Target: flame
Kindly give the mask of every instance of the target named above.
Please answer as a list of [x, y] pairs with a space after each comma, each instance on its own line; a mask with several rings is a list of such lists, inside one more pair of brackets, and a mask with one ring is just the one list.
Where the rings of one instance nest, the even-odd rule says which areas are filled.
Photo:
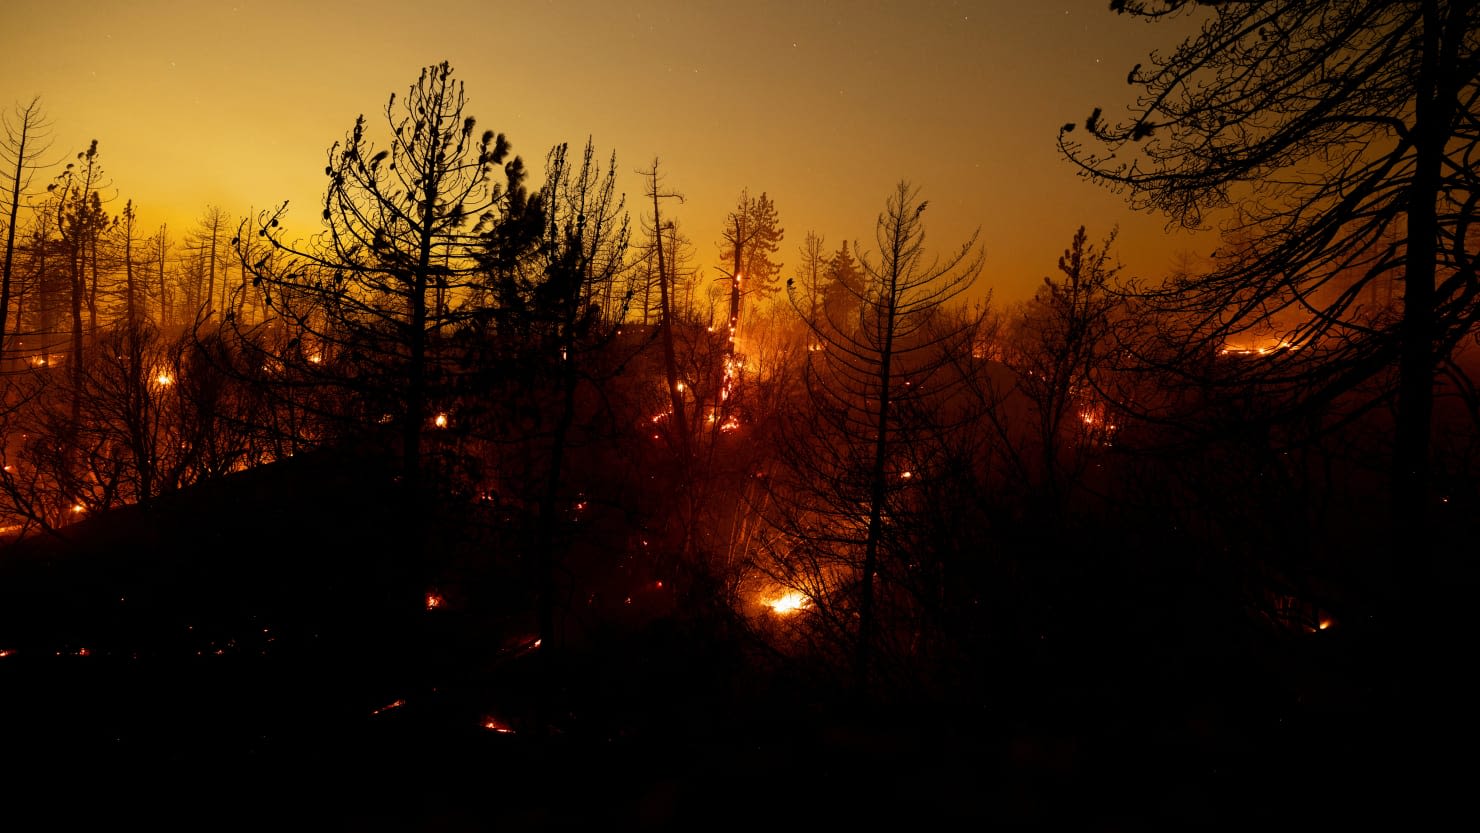
[[484, 716], [481, 723], [482, 728], [499, 733], [512, 734], [515, 730], [506, 724], [491, 716]]
[[427, 610], [432, 610], [436, 609], [442, 605], [444, 600], [440, 594], [434, 591], [429, 591], [425, 597], [425, 606]]
[[403, 707], [405, 704], [405, 699], [398, 699], [380, 708], [374, 710], [371, 714], [376, 715], [392, 710]]
[[[720, 392], [720, 398], [721, 402], [727, 401], [735, 388], [740, 372], [743, 368], [743, 361], [737, 357], [731, 356], [724, 359], [722, 384]], [[734, 342], [733, 327], [731, 327], [731, 341]]]
[[444, 412], [440, 412], [435, 415], [434, 420], [433, 421], [436, 428], [446, 428], [448, 424], [448, 415]]
[[169, 386], [173, 384], [174, 380], [172, 376], [167, 372], [161, 371], [156, 376], [154, 380], [159, 386]]
[[781, 615], [785, 615], [797, 612], [810, 606], [811, 602], [804, 594], [798, 591], [789, 591], [780, 596], [764, 603], [774, 612]]
[[1237, 343], [1225, 342], [1224, 346], [1219, 350], [1219, 355], [1244, 356], [1264, 356], [1282, 350], [1292, 350], [1297, 349], [1295, 345], [1287, 339], [1277, 338], [1267, 338]]

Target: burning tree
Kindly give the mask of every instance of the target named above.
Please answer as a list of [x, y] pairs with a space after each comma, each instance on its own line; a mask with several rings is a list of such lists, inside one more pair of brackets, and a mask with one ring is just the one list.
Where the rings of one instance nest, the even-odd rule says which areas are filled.
[[721, 257], [726, 263], [724, 279], [729, 282], [729, 345], [727, 355], [733, 356], [736, 351], [743, 305], [747, 301], [754, 304], [767, 298], [776, 291], [775, 282], [782, 266], [771, 259], [778, 251], [785, 232], [780, 225], [774, 204], [764, 192], [757, 197], [750, 196], [748, 190], [741, 193], [735, 209], [728, 214], [722, 232]]
[[782, 463], [770, 481], [768, 506], [773, 529], [765, 558], [757, 565], [779, 584], [806, 594], [831, 637], [853, 645], [858, 695], [868, 696], [876, 638], [880, 638], [877, 609], [897, 615], [900, 608], [880, 603], [907, 594], [912, 558], [904, 546], [919, 484], [936, 475], [920, 456], [930, 434], [941, 428], [933, 417], [950, 392], [947, 356], [968, 349], [972, 326], [941, 326], [951, 301], [971, 286], [984, 264], [974, 235], [948, 258], [927, 256], [922, 215], [926, 205], [912, 186], [901, 182], [875, 226], [879, 261], [860, 255], [864, 280], [854, 296], [858, 311], [857, 327], [814, 318], [808, 324], [822, 349], [808, 351], [803, 381], [804, 394], [782, 433]]

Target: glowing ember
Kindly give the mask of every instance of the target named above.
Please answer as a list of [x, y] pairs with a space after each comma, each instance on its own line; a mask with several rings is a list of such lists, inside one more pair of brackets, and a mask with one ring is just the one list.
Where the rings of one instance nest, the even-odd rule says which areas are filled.
[[765, 603], [769, 607], [776, 613], [783, 615], [794, 613], [810, 606], [810, 601], [802, 592], [792, 591]]
[[438, 608], [443, 604], [444, 600], [442, 596], [433, 591], [427, 593], [425, 599], [425, 606], [427, 610], [433, 610]]
[[1236, 344], [1227, 343], [1219, 351], [1219, 355], [1232, 356], [1265, 356], [1283, 350], [1294, 350], [1298, 348], [1288, 340], [1282, 339], [1261, 339], [1253, 341]]
[[15, 654], [15, 651], [11, 649], [0, 649], [0, 658], [4, 658], [12, 656]]
[[1333, 621], [1330, 617], [1325, 617], [1320, 619], [1318, 626], [1319, 630], [1327, 630], [1333, 625]]

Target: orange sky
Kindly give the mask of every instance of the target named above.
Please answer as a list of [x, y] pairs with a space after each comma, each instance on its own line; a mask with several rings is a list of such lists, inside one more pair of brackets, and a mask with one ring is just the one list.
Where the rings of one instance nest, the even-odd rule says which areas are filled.
[[0, 106], [40, 96], [52, 124], [52, 156], [67, 159], [95, 138], [118, 199], [134, 199], [146, 230], [166, 220], [180, 237], [210, 203], [237, 216], [290, 199], [289, 228], [307, 235], [316, 229], [326, 150], [365, 112], [375, 120], [391, 91], [402, 95], [424, 65], [448, 60], [464, 83], [479, 126], [505, 133], [538, 179], [548, 147], [561, 140], [579, 146], [591, 135], [603, 158], [615, 150], [631, 208], [640, 210], [642, 186], [634, 172], [660, 157], [668, 186], [686, 195], [685, 204], [671, 206], [705, 267], [717, 260], [719, 227], [742, 188], [770, 193], [787, 231], [781, 257], [790, 268], [808, 230], [822, 234], [830, 250], [846, 238], [872, 248], [874, 221], [896, 182], [905, 178], [922, 188], [930, 247], [945, 253], [980, 226], [988, 264], [979, 287], [1008, 302], [1030, 295], [1082, 222], [1097, 240], [1118, 223], [1125, 273], [1159, 277], [1178, 251], [1206, 252], [1212, 241], [1167, 233], [1161, 218], [1130, 214], [1121, 198], [1079, 179], [1054, 148], [1057, 128], [1101, 105], [1112, 115], [1134, 98], [1124, 75], [1152, 49], [1174, 47], [1187, 23], [1150, 24], [1110, 14], [1107, 0], [848, 0], [756, 0], [745, 2], [582, 0], [441, 0], [425, 3], [250, 0], [6, 0], [0, 14]]

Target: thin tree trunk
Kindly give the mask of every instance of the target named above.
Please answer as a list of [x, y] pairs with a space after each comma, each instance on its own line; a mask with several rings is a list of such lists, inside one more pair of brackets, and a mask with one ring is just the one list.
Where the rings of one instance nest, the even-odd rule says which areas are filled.
[[161, 330], [165, 330], [169, 325], [170, 320], [165, 271], [167, 231], [167, 224], [161, 224], [158, 240], [158, 281], [160, 297], [160, 316], [159, 323]]
[[26, 117], [21, 119], [16, 151], [16, 164], [12, 181], [12, 197], [9, 208], [3, 268], [3, 275], [0, 275], [0, 352], [6, 347], [8, 330], [8, 312], [10, 307], [15, 241], [22, 179], [25, 168], [26, 155], [25, 151], [29, 136], [31, 122], [28, 108]]
[[1432, 430], [1434, 355], [1434, 316], [1438, 221], [1437, 214], [1446, 127], [1453, 115], [1453, 93], [1441, 83], [1441, 23], [1437, 0], [1424, 0], [1423, 54], [1418, 77], [1414, 131], [1416, 153], [1414, 179], [1410, 191], [1399, 375], [1399, 394], [1394, 456], [1394, 525], [1402, 555], [1401, 574], [1413, 583], [1401, 592], [1413, 594], [1426, 582], [1431, 555], [1428, 544], [1429, 456]]
[[879, 373], [879, 401], [874, 442], [874, 457], [871, 474], [870, 507], [859, 607], [859, 625], [857, 669], [857, 696], [864, 702], [869, 698], [869, 675], [874, 626], [873, 581], [879, 558], [879, 546], [882, 535], [882, 517], [886, 499], [888, 438], [891, 398], [891, 373], [898, 281], [902, 265], [899, 247], [903, 230], [896, 228], [893, 238], [896, 248], [891, 254], [888, 285], [883, 296], [885, 307], [879, 332], [882, 337]]

